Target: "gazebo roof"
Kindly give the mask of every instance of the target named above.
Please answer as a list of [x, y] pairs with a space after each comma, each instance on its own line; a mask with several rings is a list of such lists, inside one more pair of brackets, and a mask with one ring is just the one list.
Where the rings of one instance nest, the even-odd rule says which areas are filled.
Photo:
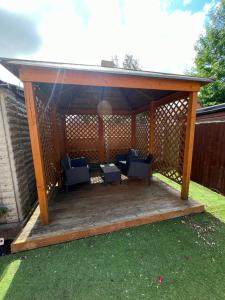
[[192, 81], [199, 82], [207, 84], [213, 81], [213, 79], [184, 75], [168, 73], [158, 72], [139, 70], [132, 70], [114, 67], [112, 68], [93, 65], [78, 64], [57, 62], [39, 61], [27, 60], [8, 58], [0, 58], [0, 63], [12, 72], [17, 76], [19, 75], [19, 68], [22, 66], [36, 68], [60, 69], [63, 70], [87, 71], [89, 72], [124, 75], [144, 77], [154, 78], [169, 79]]
[[[213, 81], [212, 79], [195, 77], [183, 75], [146, 71], [129, 70], [115, 67], [111, 68], [107, 67], [65, 63], [24, 60], [7, 58], [0, 58], [0, 63], [15, 75], [21, 79], [21, 71], [25, 70], [28, 72], [22, 80], [36, 82], [44, 93], [52, 98], [57, 99], [58, 108], [65, 113], [78, 110], [96, 110], [100, 102], [107, 101], [113, 111], [129, 112], [140, 109], [147, 106], [153, 101], [157, 101], [171, 95], [172, 96], [179, 91], [186, 92], [190, 89], [198, 91], [201, 86]], [[69, 81], [65, 82], [65, 79], [69, 73]], [[156, 83], [149, 87], [149, 81]], [[117, 82], [110, 81], [116, 78]], [[141, 84], [135, 85], [137, 81]], [[72, 83], [75, 77], [75, 84]], [[173, 86], [169, 85], [172, 81]], [[168, 81], [168, 85], [164, 84]], [[84, 76], [87, 79], [83, 80]], [[142, 84], [143, 80], [146, 83]]]

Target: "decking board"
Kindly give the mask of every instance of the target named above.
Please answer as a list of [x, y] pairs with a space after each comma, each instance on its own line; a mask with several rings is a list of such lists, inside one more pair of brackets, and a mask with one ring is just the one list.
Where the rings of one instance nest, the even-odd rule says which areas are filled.
[[195, 213], [199, 213], [204, 211], [204, 206], [190, 200], [184, 201], [180, 199], [180, 193], [155, 178], [149, 187], [144, 181], [124, 181], [122, 184], [110, 185], [105, 186], [99, 183], [88, 185], [82, 185], [67, 193], [59, 192], [54, 200], [50, 203], [49, 208], [50, 224], [45, 226], [41, 224], [39, 213], [39, 208], [36, 209], [28, 222], [11, 246], [12, 252], [22, 251], [64, 242], [85, 237], [114, 231], [126, 228], [155, 222]]

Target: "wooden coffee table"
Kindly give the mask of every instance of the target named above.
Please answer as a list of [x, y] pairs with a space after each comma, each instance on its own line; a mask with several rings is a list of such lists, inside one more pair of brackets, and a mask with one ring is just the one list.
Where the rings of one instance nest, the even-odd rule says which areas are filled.
[[120, 182], [121, 184], [121, 172], [115, 164], [111, 163], [109, 164], [100, 164], [101, 172], [102, 170], [104, 183], [106, 185], [107, 183]]

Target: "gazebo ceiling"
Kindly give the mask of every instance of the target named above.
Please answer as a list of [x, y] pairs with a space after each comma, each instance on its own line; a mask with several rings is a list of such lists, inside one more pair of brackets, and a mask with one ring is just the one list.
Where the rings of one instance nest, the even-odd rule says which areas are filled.
[[133, 89], [122, 88], [102, 87], [78, 85], [63, 85], [59, 84], [55, 85], [43, 83], [40, 83], [39, 86], [44, 93], [49, 97], [52, 97], [57, 103], [58, 110], [67, 112], [67, 111], [79, 109], [95, 109], [98, 107], [99, 103], [103, 101], [110, 104], [112, 110], [130, 111], [138, 109], [146, 105], [150, 104], [151, 101], [156, 101], [168, 95], [175, 93], [174, 91], [161, 90]]

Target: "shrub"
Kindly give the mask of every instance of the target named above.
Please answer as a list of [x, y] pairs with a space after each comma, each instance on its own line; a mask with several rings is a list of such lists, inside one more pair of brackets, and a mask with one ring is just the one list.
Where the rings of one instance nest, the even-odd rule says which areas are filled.
[[5, 207], [0, 207], [0, 217], [4, 215], [8, 212], [8, 209]]

